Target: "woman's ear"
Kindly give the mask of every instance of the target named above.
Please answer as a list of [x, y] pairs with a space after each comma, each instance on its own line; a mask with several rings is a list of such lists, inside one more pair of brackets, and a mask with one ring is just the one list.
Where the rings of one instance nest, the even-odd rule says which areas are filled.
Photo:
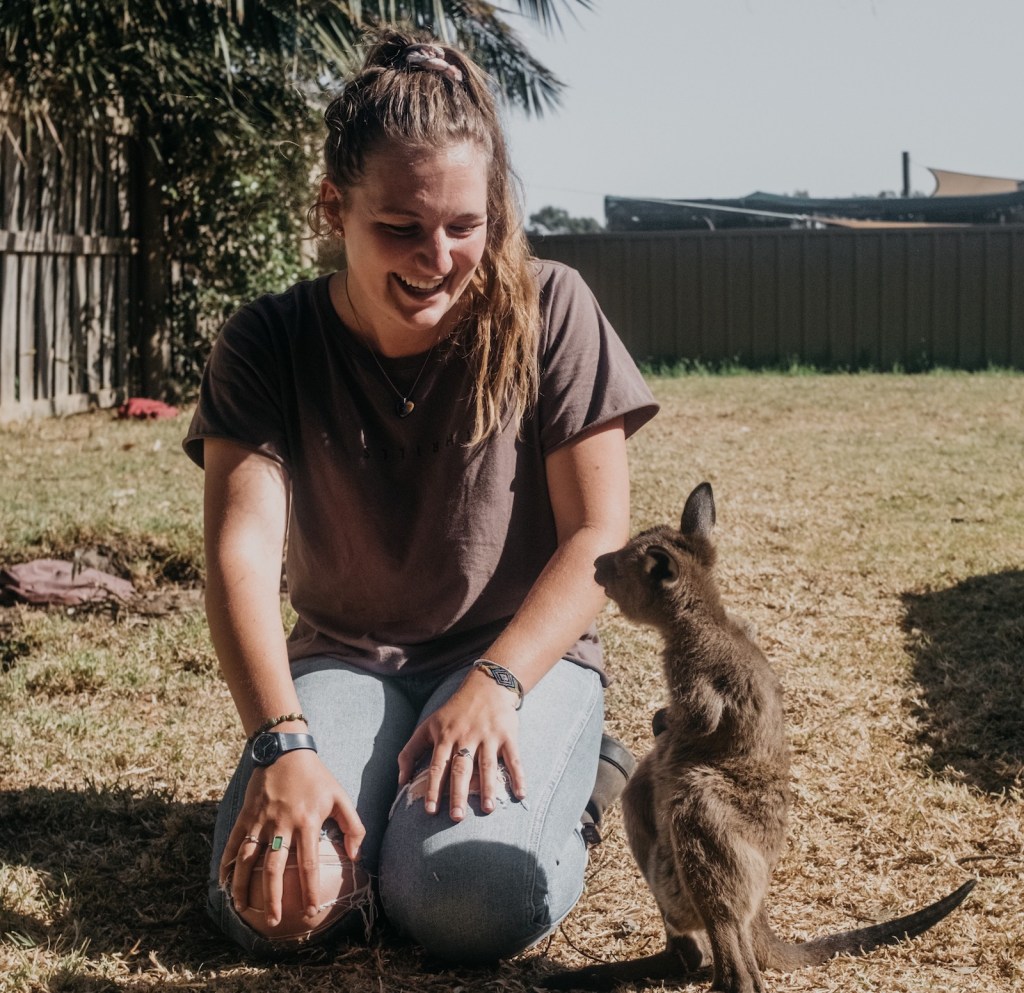
[[340, 190], [329, 180], [325, 178], [321, 181], [320, 192], [320, 204], [333, 234], [344, 237], [342, 218], [342, 210], [344, 199]]

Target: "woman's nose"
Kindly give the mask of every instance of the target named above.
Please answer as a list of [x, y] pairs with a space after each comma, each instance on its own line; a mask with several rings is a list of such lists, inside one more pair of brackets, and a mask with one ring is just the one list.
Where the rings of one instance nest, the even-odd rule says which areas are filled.
[[451, 270], [451, 242], [446, 232], [442, 230], [428, 234], [421, 244], [421, 257], [432, 273], [438, 275], [445, 275]]

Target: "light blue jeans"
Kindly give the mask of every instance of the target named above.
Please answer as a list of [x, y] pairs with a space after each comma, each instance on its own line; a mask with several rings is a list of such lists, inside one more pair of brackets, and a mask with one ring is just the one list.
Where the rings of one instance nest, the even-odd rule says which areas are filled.
[[[467, 964], [487, 963], [516, 954], [549, 934], [576, 903], [582, 892], [587, 854], [579, 823], [596, 779], [603, 719], [603, 691], [598, 674], [566, 660], [560, 661], [526, 696], [520, 712], [519, 751], [526, 775], [527, 796], [519, 802], [507, 793], [490, 814], [481, 814], [476, 795], [471, 793], [465, 819], [455, 824], [443, 804], [436, 815], [427, 815], [422, 800], [397, 787], [397, 756], [418, 724], [451, 697], [467, 674], [465, 668], [446, 677], [376, 676], [331, 657], [312, 657], [292, 664], [297, 692], [322, 759], [354, 802], [367, 832], [361, 851], [361, 865], [377, 880], [380, 903], [388, 920], [435, 958]], [[252, 765], [244, 754], [217, 813], [209, 888], [209, 913], [226, 933], [250, 952], [271, 956], [280, 951], [275, 942], [258, 934], [235, 913], [230, 897], [217, 883], [222, 850], [241, 808]], [[373, 912], [373, 905], [357, 907], [311, 941], [326, 945], [363, 931]]]

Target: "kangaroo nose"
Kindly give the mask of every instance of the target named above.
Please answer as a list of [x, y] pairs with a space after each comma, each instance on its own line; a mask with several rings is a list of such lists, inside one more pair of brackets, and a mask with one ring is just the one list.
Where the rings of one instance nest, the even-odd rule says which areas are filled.
[[606, 553], [598, 557], [594, 562], [595, 570], [595, 580], [599, 585], [603, 585], [614, 576], [614, 557], [612, 553]]

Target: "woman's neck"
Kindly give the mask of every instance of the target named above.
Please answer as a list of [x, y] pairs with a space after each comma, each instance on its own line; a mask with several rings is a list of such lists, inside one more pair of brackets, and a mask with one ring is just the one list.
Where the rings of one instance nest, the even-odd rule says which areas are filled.
[[385, 328], [374, 322], [371, 315], [359, 308], [358, 299], [353, 300], [353, 289], [349, 283], [347, 271], [339, 270], [330, 277], [328, 283], [329, 296], [336, 313], [349, 331], [366, 347], [383, 358], [399, 358], [422, 354], [430, 350], [452, 331], [455, 322], [450, 314], [438, 325], [420, 334], [410, 332], [397, 335], [388, 335]]

